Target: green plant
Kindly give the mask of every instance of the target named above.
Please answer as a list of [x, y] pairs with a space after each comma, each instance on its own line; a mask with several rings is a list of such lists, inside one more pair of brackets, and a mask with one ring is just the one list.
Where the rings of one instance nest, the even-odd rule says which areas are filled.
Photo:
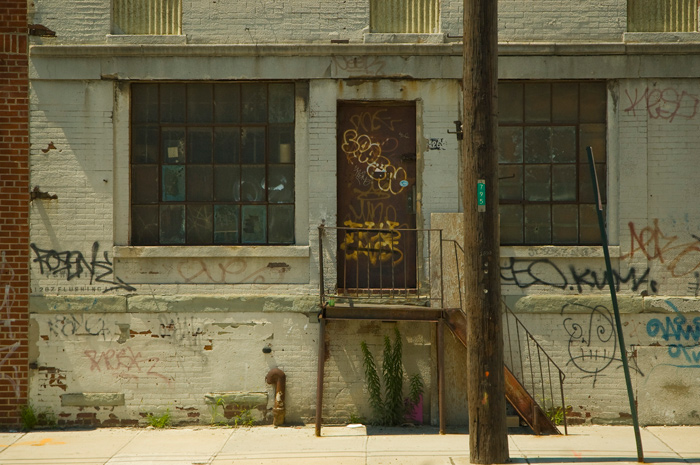
[[219, 407], [225, 410], [225, 403], [223, 398], [218, 398], [214, 404], [210, 404], [211, 417], [211, 426], [223, 426], [228, 425], [228, 421], [222, 413], [219, 413]]
[[366, 420], [365, 419], [365, 418], [359, 415], [359, 414], [355, 412], [350, 415], [349, 423], [352, 424], [364, 424]]
[[245, 426], [250, 427], [254, 425], [255, 421], [253, 417], [250, 409], [245, 409], [240, 411], [239, 415], [234, 417], [234, 427]]
[[163, 428], [170, 427], [172, 422], [171, 414], [169, 409], [166, 409], [166, 412], [160, 416], [156, 416], [150, 413], [147, 415], [146, 420], [149, 426], [156, 428]]
[[[363, 355], [363, 364], [369, 395], [370, 404], [374, 417], [374, 422], [381, 425], [398, 425], [403, 422], [406, 412], [418, 402], [423, 391], [423, 382], [420, 375], [415, 375], [410, 378], [410, 389], [409, 402], [404, 403], [403, 389], [402, 343], [399, 329], [394, 327], [395, 337], [393, 346], [388, 336], [384, 336], [384, 348], [382, 366], [382, 379], [380, 380], [374, 358], [365, 341], [360, 342]], [[382, 392], [382, 381], [384, 386], [384, 396]]]
[[57, 422], [55, 415], [50, 409], [38, 410], [31, 404], [27, 404], [20, 407], [20, 417], [23, 431], [29, 431], [37, 427], [48, 427], [55, 426]]
[[552, 407], [546, 410], [545, 414], [550, 421], [555, 425], [560, 425], [564, 423], [564, 418], [566, 414], [571, 408], [569, 405], [565, 410], [561, 407]]

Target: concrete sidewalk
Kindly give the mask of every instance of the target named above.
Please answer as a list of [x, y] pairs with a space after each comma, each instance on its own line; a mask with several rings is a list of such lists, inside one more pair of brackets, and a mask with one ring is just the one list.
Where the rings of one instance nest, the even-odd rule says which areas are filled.
[[[37, 464], [61, 465], [70, 464], [111, 465], [135, 464], [202, 465], [250, 465], [257, 464], [298, 465], [332, 464], [337, 465], [457, 465], [469, 463], [468, 435], [458, 431], [440, 436], [436, 428], [428, 427], [404, 428], [323, 427], [321, 439], [314, 437], [314, 427], [281, 427], [261, 426], [250, 428], [199, 427], [164, 429], [113, 428], [67, 431], [39, 431], [27, 433], [0, 433], [0, 465]], [[627, 462], [636, 464], [637, 456], [633, 428], [629, 426], [579, 426], [569, 428], [569, 436], [537, 436], [521, 434], [509, 436], [509, 449], [512, 462], [519, 463], [548, 464], [580, 462], [594, 462], [598, 464]], [[700, 463], [700, 427], [646, 427], [641, 430], [646, 463]]]

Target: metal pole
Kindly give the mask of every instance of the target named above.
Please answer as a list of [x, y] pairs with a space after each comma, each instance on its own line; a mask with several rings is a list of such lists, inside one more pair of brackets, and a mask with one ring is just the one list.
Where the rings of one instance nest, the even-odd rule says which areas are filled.
[[615, 318], [616, 326], [621, 353], [628, 397], [633, 421], [637, 450], [638, 462], [643, 463], [644, 460], [636, 406], [633, 393], [629, 368], [621, 321], [616, 294], [615, 285], [613, 277], [611, 262], [608, 248], [608, 244], [597, 177], [594, 162], [592, 148], [588, 146], [587, 151], [593, 190], [597, 206], [597, 212], [602, 244], [606, 263], [608, 284], [610, 291]]

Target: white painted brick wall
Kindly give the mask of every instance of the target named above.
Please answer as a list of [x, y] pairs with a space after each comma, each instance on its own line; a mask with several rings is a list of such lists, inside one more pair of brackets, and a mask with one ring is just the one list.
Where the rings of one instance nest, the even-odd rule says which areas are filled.
[[[309, 0], [245, 2], [182, 0], [182, 32], [191, 44], [215, 43], [237, 44], [244, 43], [328, 43], [333, 39], [346, 39], [352, 42], [362, 42], [369, 25], [369, 1], [313, 1]], [[619, 41], [626, 28], [626, 2], [621, 0], [601, 0], [582, 2], [571, 0], [500, 0], [499, 5], [499, 40], [507, 41]], [[44, 43], [104, 43], [110, 31], [110, 2], [99, 0], [72, 2], [65, 0], [36, 0], [32, 23], [41, 24], [56, 32], [56, 37], [40, 39]], [[462, 0], [442, 0], [441, 5], [441, 32], [453, 35], [462, 34]]]

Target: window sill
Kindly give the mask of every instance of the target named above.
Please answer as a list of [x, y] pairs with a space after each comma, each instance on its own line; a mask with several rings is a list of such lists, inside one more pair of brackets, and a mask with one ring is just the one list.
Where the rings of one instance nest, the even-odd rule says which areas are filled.
[[141, 45], [185, 45], [187, 42], [187, 35], [151, 35], [141, 34], [137, 35], [125, 34], [111, 34], [106, 36], [106, 40], [107, 44], [126, 45], [132, 44]]
[[244, 246], [114, 246], [113, 251], [113, 256], [120, 259], [149, 258], [241, 258], [245, 257], [256, 258], [308, 258], [310, 254], [310, 246], [264, 246], [246, 245]]
[[627, 32], [623, 34], [623, 41], [627, 43], [695, 43], [700, 42], [700, 34], [697, 32]]
[[445, 42], [445, 34], [441, 33], [366, 33], [364, 36], [364, 43], [401, 43], [418, 44], [422, 43], [433, 44], [441, 44]]
[[[604, 258], [603, 246], [500, 246], [500, 256], [507, 258], [511, 257], [516, 258]], [[608, 246], [611, 258], [618, 258], [620, 255], [620, 246]]]

